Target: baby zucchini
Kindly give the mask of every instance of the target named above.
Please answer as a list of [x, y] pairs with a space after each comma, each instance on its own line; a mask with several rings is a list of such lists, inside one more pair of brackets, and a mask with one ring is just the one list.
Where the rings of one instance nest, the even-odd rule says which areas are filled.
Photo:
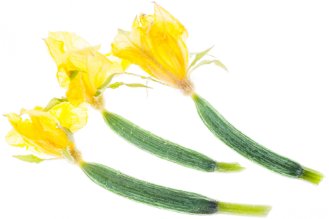
[[321, 173], [304, 167], [297, 163], [285, 157], [279, 155], [271, 151], [259, 144], [254, 141], [247, 136], [242, 133], [233, 126], [209, 104], [207, 101], [194, 93], [193, 98], [199, 115], [205, 124], [211, 132], [230, 147], [242, 155], [249, 159], [254, 161], [267, 168], [280, 174], [302, 179], [310, 182], [316, 184], [320, 182], [323, 177]]
[[219, 171], [223, 172], [234, 171], [239, 171], [243, 169], [238, 163], [227, 163], [217, 162], [206, 156], [190, 149], [186, 148], [155, 135], [150, 132], [143, 129], [139, 127], [131, 122], [116, 114], [105, 111], [104, 110], [103, 115], [104, 119], [111, 129], [128, 141], [140, 148], [158, 156], [164, 159], [169, 160], [182, 165], [199, 170], [210, 172]]
[[269, 212], [270, 208], [269, 206], [255, 205], [245, 205], [220, 202], [201, 195], [165, 187], [153, 184], [133, 178], [113, 169], [100, 164], [83, 162], [80, 165], [85, 174], [94, 182], [104, 188], [112, 192], [130, 199], [154, 206], [192, 214], [211, 214], [219, 212], [224, 213], [251, 215], [261, 216], [265, 215]]

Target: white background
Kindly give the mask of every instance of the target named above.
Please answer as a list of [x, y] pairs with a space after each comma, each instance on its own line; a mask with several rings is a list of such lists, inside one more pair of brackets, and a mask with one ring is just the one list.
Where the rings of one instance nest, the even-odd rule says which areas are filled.
[[[220, 1], [162, 1], [157, 2], [168, 10], [184, 24], [189, 32], [188, 46], [192, 52], [199, 51], [215, 44], [212, 53], [222, 60], [229, 69], [229, 73], [212, 66], [201, 68], [193, 73], [192, 79], [198, 92], [209, 101], [232, 123], [246, 134], [275, 151], [293, 159], [308, 167], [318, 169], [328, 176], [329, 118], [329, 76], [329, 36], [328, 29], [329, 17], [327, 1], [266, 1], [262, 0]], [[224, 201], [247, 203], [272, 204], [273, 208], [268, 218], [287, 218], [292, 219], [329, 218], [328, 204], [329, 200], [328, 181], [326, 177], [319, 186], [281, 176], [248, 161], [228, 148], [210, 133], [199, 118], [190, 98], [184, 96], [177, 90], [152, 84], [153, 90], [123, 88], [106, 92], [107, 108], [154, 132], [159, 135], [208, 155], [219, 161], [238, 161], [247, 168], [244, 172], [236, 174], [205, 173], [183, 167], [157, 158], [133, 146], [114, 134], [105, 124], [99, 114], [90, 108], [89, 124], [75, 135], [77, 145], [86, 160], [103, 163], [132, 176], [158, 184], [199, 193]], [[92, 44], [102, 44], [102, 51], [107, 52], [118, 27], [128, 30], [136, 14], [153, 11], [151, 1], [122, 0], [118, 1], [75, 1], [71, 0], [39, 1], [34, 0], [24, 1], [0, 1], [0, 66], [1, 72], [0, 87], [1, 103], [0, 113], [17, 112], [23, 107], [28, 108], [46, 104], [50, 98], [64, 95], [64, 91], [59, 88], [55, 77], [56, 67], [50, 56], [42, 39], [47, 37], [48, 31], [72, 31], [82, 36]], [[9, 219], [24, 218], [43, 219], [95, 218], [99, 219], [116, 218], [142, 218], [174, 219], [201, 218], [197, 216], [177, 213], [148, 206], [117, 196], [95, 185], [76, 167], [65, 161], [49, 161], [38, 165], [25, 163], [15, 159], [10, 156], [26, 152], [9, 147], [3, 138], [11, 128], [4, 117], [0, 117], [0, 218]], [[230, 215], [209, 215], [202, 218], [238, 218]]]

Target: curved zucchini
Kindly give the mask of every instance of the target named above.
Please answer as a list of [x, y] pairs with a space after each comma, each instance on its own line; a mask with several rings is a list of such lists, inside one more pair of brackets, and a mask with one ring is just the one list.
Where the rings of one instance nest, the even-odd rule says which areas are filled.
[[194, 101], [199, 115], [205, 124], [211, 132], [230, 147], [242, 155], [249, 159], [254, 161], [267, 168], [280, 174], [296, 178], [300, 178], [315, 184], [319, 183], [323, 177], [321, 173], [315, 171], [304, 167], [297, 163], [287, 158], [277, 154], [264, 147], [251, 139], [247, 136], [242, 133], [233, 126], [208, 103], [207, 101], [196, 94], [192, 96]]
[[232, 171], [239, 171], [243, 169], [239, 164], [235, 163], [227, 163], [217, 162], [206, 156], [202, 154], [169, 141], [155, 135], [150, 132], [143, 129], [122, 117], [116, 114], [105, 111], [104, 110], [103, 115], [105, 121], [109, 126], [112, 130], [125, 139], [138, 147], [164, 159], [169, 160], [182, 165], [199, 170], [208, 172], [219, 171], [225, 172]]
[[198, 194], [174, 189], [161, 186], [142, 181], [126, 175], [118, 171], [100, 164], [83, 162], [80, 165], [85, 174], [94, 182], [104, 188], [112, 192], [130, 199], [154, 206], [192, 214], [212, 214], [217, 212], [252, 215], [266, 215], [269, 211], [271, 207], [258, 205], [245, 205], [220, 202]]

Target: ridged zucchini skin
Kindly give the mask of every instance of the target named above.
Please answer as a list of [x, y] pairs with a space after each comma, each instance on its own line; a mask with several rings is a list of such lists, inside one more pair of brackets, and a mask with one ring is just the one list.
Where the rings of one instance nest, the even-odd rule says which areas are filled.
[[103, 117], [105, 121], [112, 130], [125, 139], [138, 147], [155, 155], [161, 158], [192, 168], [203, 171], [210, 172], [216, 171], [217, 166], [217, 162], [206, 156], [193, 150], [186, 148], [162, 138], [148, 131], [143, 129], [124, 118], [116, 114], [106, 111], [103, 112]]
[[116, 170], [100, 164], [83, 162], [80, 165], [85, 174], [94, 182], [104, 188], [112, 192], [130, 199], [154, 206], [161, 208], [170, 209], [176, 211], [194, 214], [212, 214], [218, 212], [218, 202], [207, 197], [197, 194], [165, 187], [153, 184], [128, 176]]
[[194, 101], [199, 115], [205, 124], [211, 132], [226, 144], [233, 149], [245, 157], [256, 162], [265, 167], [280, 174], [292, 177], [299, 178], [303, 175], [304, 169], [300, 164], [287, 158], [277, 154], [273, 152], [251, 139], [247, 136], [242, 133], [232, 125], [210, 105], [207, 101], [196, 94], [192, 96]]

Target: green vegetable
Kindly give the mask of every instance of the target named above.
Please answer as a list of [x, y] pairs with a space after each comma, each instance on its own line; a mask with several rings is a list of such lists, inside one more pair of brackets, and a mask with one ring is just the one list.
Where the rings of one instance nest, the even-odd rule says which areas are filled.
[[322, 174], [318, 172], [311, 169], [306, 168], [295, 162], [285, 157], [279, 155], [271, 151], [259, 144], [254, 141], [242, 133], [233, 126], [221, 115], [205, 100], [196, 94], [194, 94], [193, 97], [198, 113], [201, 118], [210, 131], [216, 136], [230, 147], [245, 157], [258, 163], [269, 169], [278, 173], [292, 177], [299, 178], [308, 181], [312, 183], [317, 184], [322, 180], [323, 176]]
[[100, 164], [82, 162], [80, 165], [85, 174], [94, 182], [104, 188], [112, 192], [136, 201], [155, 206], [172, 210], [194, 214], [212, 214], [217, 212], [250, 215], [258, 215], [256, 216], [266, 215], [269, 211], [271, 207], [256, 205], [245, 205], [220, 202], [198, 194], [165, 187], [153, 184], [133, 178], [113, 169]]
[[217, 162], [206, 156], [190, 149], [186, 148], [155, 135], [150, 132], [145, 130], [141, 128], [129, 121], [120, 116], [110, 112], [104, 111], [103, 114], [104, 119], [111, 129], [128, 141], [140, 148], [158, 156], [164, 159], [169, 160], [188, 167], [200, 170], [209, 172], [218, 171], [224, 172], [235, 171], [239, 171], [243, 169], [239, 164], [235, 163], [227, 163]]

